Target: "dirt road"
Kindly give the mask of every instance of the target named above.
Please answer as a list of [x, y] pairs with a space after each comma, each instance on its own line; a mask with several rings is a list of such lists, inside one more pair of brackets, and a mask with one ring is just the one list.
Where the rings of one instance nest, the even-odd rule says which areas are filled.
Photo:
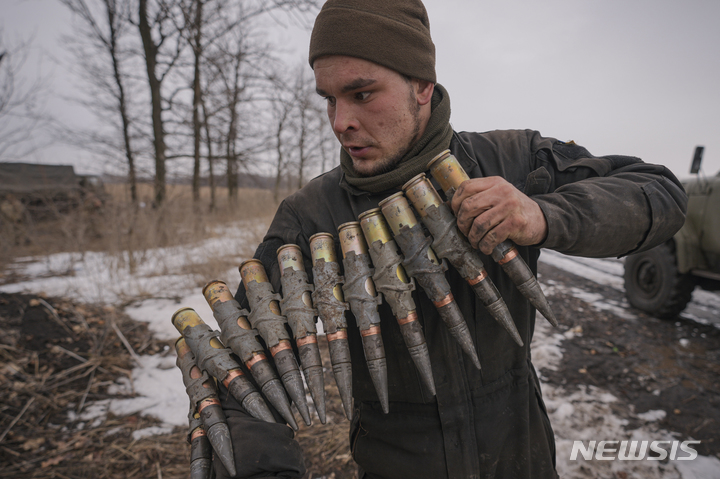
[[[533, 359], [544, 377], [546, 400], [558, 441], [558, 467], [562, 477], [661, 477], [703, 478], [719, 476], [718, 463], [700, 464], [703, 460], [684, 463], [662, 461], [638, 464], [619, 461], [569, 461], [573, 440], [663, 440], [669, 437], [680, 440], [700, 440], [696, 447], [699, 454], [717, 459], [720, 453], [720, 295], [696, 290], [692, 302], [684, 313], [674, 321], [660, 321], [631, 308], [625, 299], [622, 284], [622, 264], [621, 260], [572, 258], [552, 252], [542, 252], [539, 274], [561, 323], [559, 331], [551, 331], [540, 321], [537, 335], [541, 357]], [[548, 342], [557, 346], [562, 357], [547, 361], [542, 355]], [[692, 465], [700, 470], [684, 470]]]

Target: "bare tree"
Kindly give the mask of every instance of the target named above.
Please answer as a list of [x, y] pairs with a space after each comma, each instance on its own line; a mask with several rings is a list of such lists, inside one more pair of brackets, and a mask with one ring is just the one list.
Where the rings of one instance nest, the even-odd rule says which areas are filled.
[[0, 159], [10, 159], [24, 156], [40, 146], [37, 142], [37, 133], [45, 127], [50, 121], [43, 109], [45, 101], [46, 84], [43, 78], [38, 78], [33, 81], [26, 81], [21, 72], [28, 58], [31, 43], [27, 40], [14, 46], [3, 44], [2, 33], [0, 29]]
[[[108, 109], [104, 106], [102, 100], [96, 98], [90, 105], [97, 112], [100, 119], [104, 119], [104, 113], [108, 110], [119, 118], [122, 134], [122, 148], [128, 168], [128, 180], [130, 185], [131, 199], [133, 203], [137, 203], [137, 179], [135, 154], [131, 143], [131, 122], [128, 97], [126, 89], [126, 75], [122, 72], [123, 55], [120, 44], [121, 38], [126, 31], [130, 4], [128, 0], [94, 0], [92, 7], [84, 0], [59, 0], [65, 5], [81, 20], [85, 28], [81, 31], [91, 51], [81, 48], [75, 48], [76, 61], [82, 66], [82, 76], [95, 87], [95, 96], [107, 95], [112, 99]], [[99, 9], [98, 13], [92, 11]], [[101, 65], [95, 65], [99, 61]]]
[[[138, 0], [138, 19], [137, 24], [142, 42], [151, 101], [151, 111], [155, 168], [154, 189], [156, 206], [164, 202], [166, 194], [166, 136], [163, 114], [163, 97], [162, 86], [178, 60], [186, 43], [179, 39], [181, 32], [178, 19], [177, 4], [174, 0]], [[151, 15], [149, 2], [153, 2], [153, 10]]]

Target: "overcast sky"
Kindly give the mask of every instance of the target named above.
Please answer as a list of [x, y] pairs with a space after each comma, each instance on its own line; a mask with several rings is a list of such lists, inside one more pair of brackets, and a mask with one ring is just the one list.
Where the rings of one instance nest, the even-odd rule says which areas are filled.
[[[667, 166], [680, 177], [687, 177], [695, 145], [705, 145], [704, 172], [713, 176], [720, 167], [720, 0], [561, 0], [529, 1], [425, 0], [437, 53], [438, 81], [449, 90], [453, 110], [451, 122], [456, 130], [482, 131], [507, 128], [536, 129], [546, 136], [578, 142], [595, 154], [627, 154]], [[6, 40], [34, 34], [36, 47], [55, 59], [62, 59], [59, 36], [71, 31], [70, 17], [56, 0], [1, 0], [0, 21]], [[56, 95], [49, 109], [68, 124], [86, 121], [82, 111], [62, 98], [61, 93], [74, 83], [63, 66], [44, 65], [44, 71], [52, 71]], [[79, 171], [102, 171], [102, 167], [82, 152], [56, 147], [37, 152], [26, 160], [53, 163], [74, 163]], [[298, 45], [297, 60], [306, 56], [309, 33], [295, 29], [278, 32], [285, 44]]]

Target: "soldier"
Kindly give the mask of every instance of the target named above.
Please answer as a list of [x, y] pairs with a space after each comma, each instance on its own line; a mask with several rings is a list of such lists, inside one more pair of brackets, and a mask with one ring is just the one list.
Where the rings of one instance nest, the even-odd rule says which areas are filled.
[[[537, 131], [454, 132], [450, 125], [450, 94], [436, 81], [435, 54], [427, 14], [420, 0], [328, 0], [317, 17], [310, 42], [309, 61], [315, 75], [318, 93], [326, 99], [329, 120], [341, 146], [339, 167], [316, 178], [282, 203], [255, 257], [263, 262], [276, 291], [280, 291], [280, 273], [275, 252], [284, 244], [299, 244], [305, 258], [307, 271], [311, 271], [309, 237], [320, 232], [337, 233], [338, 226], [351, 221], [397, 191], [414, 176], [426, 171], [429, 161], [448, 148], [472, 178], [461, 185], [450, 202], [460, 228], [472, 245], [486, 255], [507, 238], [517, 243], [519, 254], [536, 274], [540, 247], [568, 254], [600, 257], [615, 256], [646, 250], [669, 239], [683, 224], [687, 198], [669, 169], [626, 156], [596, 157], [579, 145], [541, 136]], [[487, 272], [505, 299], [522, 341], [522, 348], [482, 306], [468, 283], [452, 267], [446, 275], [472, 336], [482, 368], [478, 370], [443, 325], [435, 307], [425, 294], [415, 290], [416, 312], [425, 334], [437, 393], [434, 397], [419, 377], [390, 308], [385, 303], [379, 307], [389, 383], [389, 414], [383, 412], [364, 360], [361, 336], [350, 314], [348, 332], [353, 368], [354, 411], [350, 429], [351, 451], [360, 468], [360, 479], [446, 478], [556, 478], [554, 437], [529, 351], [537, 313], [493, 261], [485, 256]], [[251, 419], [230, 397], [224, 404], [239, 466], [237, 477], [303, 477], [304, 467], [290, 428]], [[246, 307], [245, 288], [240, 285], [235, 298]]]

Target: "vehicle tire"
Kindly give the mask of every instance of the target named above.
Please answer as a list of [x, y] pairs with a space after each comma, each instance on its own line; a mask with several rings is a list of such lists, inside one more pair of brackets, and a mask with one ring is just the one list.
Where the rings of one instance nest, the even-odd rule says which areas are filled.
[[677, 269], [674, 247], [674, 243], [665, 243], [650, 250], [629, 256], [625, 259], [624, 276], [626, 295], [630, 304], [634, 307], [661, 319], [671, 319], [677, 317], [690, 300], [695, 286], [695, 282], [690, 274], [680, 274]]

